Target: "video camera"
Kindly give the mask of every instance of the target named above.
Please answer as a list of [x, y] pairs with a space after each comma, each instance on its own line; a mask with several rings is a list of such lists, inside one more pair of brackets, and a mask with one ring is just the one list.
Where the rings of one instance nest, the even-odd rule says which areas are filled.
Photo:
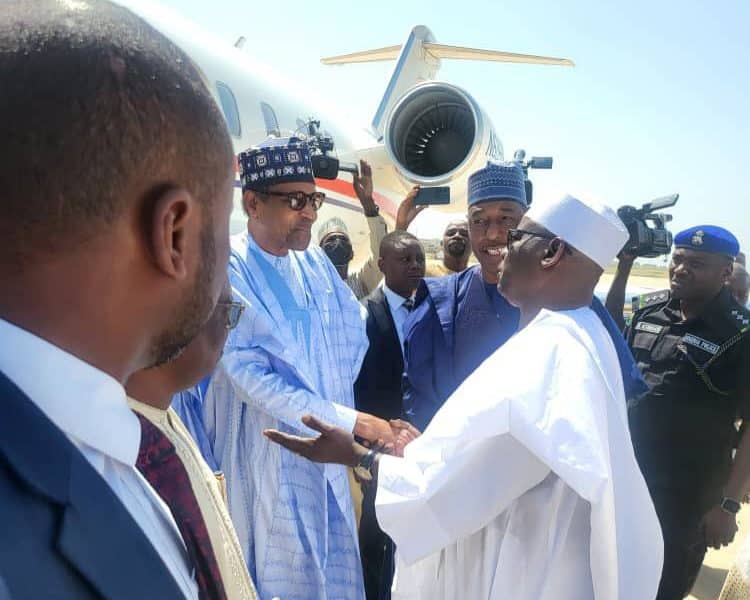
[[[629, 235], [628, 241], [621, 251], [637, 257], [655, 257], [670, 253], [673, 238], [671, 233], [666, 228], [666, 223], [672, 220], [672, 214], [655, 214], [654, 211], [674, 206], [679, 198], [679, 194], [673, 194], [668, 196], [661, 197], [646, 203], [639, 209], [632, 206], [623, 206], [617, 210], [618, 215], [628, 229]], [[653, 227], [648, 226], [648, 221], [653, 222]]]
[[553, 165], [553, 158], [548, 156], [546, 157], [533, 157], [527, 161], [525, 160], [526, 154], [525, 150], [519, 149], [514, 154], [514, 161], [523, 169], [524, 175], [524, 181], [527, 204], [530, 206], [533, 198], [533, 185], [528, 176], [528, 168], [539, 169], [551, 169]]
[[334, 148], [334, 139], [326, 132], [321, 132], [320, 127], [320, 121], [311, 118], [305, 123], [300, 123], [300, 127], [306, 135], [306, 141], [310, 149], [313, 174], [316, 178], [327, 179], [337, 179], [339, 171], [344, 171], [352, 173], [358, 173], [358, 166], [354, 163], [341, 162], [337, 157], [330, 155]]

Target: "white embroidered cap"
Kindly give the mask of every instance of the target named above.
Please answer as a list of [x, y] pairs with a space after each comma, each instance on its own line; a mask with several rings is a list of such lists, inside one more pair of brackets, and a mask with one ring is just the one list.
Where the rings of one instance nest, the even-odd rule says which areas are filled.
[[579, 199], [567, 194], [559, 200], [548, 204], [534, 203], [525, 215], [525, 217], [544, 227], [552, 233], [569, 243], [604, 269], [608, 266], [625, 244], [629, 236], [627, 229], [614, 210], [607, 206]]

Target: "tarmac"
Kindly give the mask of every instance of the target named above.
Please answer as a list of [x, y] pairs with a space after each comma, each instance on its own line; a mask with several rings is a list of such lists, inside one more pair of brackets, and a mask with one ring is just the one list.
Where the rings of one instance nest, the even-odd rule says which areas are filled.
[[736, 553], [741, 544], [750, 533], [750, 509], [745, 505], [738, 515], [738, 523], [739, 529], [732, 544], [719, 550], [710, 549], [706, 556], [699, 576], [688, 600], [716, 600], [719, 596], [725, 577], [733, 562]]

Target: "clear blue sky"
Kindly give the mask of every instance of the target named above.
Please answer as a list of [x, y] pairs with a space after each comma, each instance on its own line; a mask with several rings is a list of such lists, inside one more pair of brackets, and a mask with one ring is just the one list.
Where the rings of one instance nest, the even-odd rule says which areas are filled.
[[641, 203], [675, 191], [681, 194], [671, 227], [674, 231], [695, 224], [712, 223], [730, 228], [750, 251], [748, 174], [750, 127], [750, 41], [750, 3], [738, 0], [713, 3], [693, 1], [569, 1], [539, 0], [535, 2], [473, 1], [414, 2], [385, 0], [369, 3], [338, 0], [259, 2], [250, 0], [165, 0], [166, 4], [232, 43], [240, 34], [248, 38], [245, 51], [301, 83], [326, 91], [365, 126], [369, 124], [393, 68], [392, 63], [323, 67], [320, 57], [401, 43], [413, 25], [426, 24], [441, 43], [568, 57], [576, 62], [575, 68], [444, 61], [438, 78], [460, 85], [473, 94], [489, 114], [509, 156], [519, 146], [531, 153], [554, 155], [555, 169], [535, 175], [537, 193], [550, 195], [565, 190], [583, 192], [613, 206]]

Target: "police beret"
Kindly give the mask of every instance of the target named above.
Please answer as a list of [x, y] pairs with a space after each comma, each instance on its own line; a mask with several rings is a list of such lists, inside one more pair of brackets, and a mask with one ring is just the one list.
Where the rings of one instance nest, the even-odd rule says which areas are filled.
[[525, 208], [528, 206], [526, 197], [523, 170], [520, 165], [514, 162], [495, 162], [489, 161], [485, 167], [473, 173], [468, 179], [468, 202], [469, 206], [485, 201], [494, 200], [510, 200], [518, 202]]
[[701, 225], [692, 227], [676, 234], [674, 238], [674, 244], [675, 248], [685, 248], [700, 251], [723, 255], [734, 259], [737, 255], [739, 251], [739, 243], [736, 237], [732, 233], [725, 229], [717, 226], [709, 225]]
[[295, 137], [289, 138], [271, 138], [239, 154], [238, 159], [243, 192], [248, 189], [257, 190], [276, 184], [290, 182], [309, 182], [314, 183], [310, 153], [307, 143]]

